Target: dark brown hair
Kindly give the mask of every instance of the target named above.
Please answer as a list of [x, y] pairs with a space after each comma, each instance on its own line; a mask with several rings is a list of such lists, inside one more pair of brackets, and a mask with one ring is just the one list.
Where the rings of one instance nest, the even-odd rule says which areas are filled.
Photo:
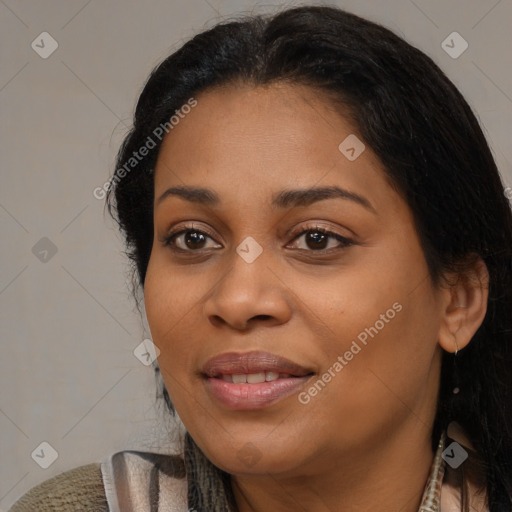
[[[453, 355], [444, 352], [437, 413], [432, 429], [432, 449], [450, 421], [455, 420], [463, 426], [479, 454], [485, 471], [490, 512], [512, 512], [512, 216], [494, 160], [476, 117], [458, 90], [431, 59], [386, 28], [336, 8], [326, 7], [301, 7], [286, 10], [271, 17], [257, 16], [220, 24], [196, 36], [167, 58], [151, 74], [137, 103], [133, 128], [124, 141], [118, 155], [118, 168], [122, 167], [162, 123], [166, 123], [182, 105], [199, 92], [225, 84], [245, 82], [257, 85], [278, 82], [306, 85], [322, 90], [348, 108], [365, 143], [378, 155], [392, 184], [406, 200], [413, 214], [433, 282], [438, 284], [446, 271], [463, 271], [476, 255], [485, 261], [490, 275], [488, 309], [484, 321], [468, 346], [457, 355], [458, 394], [454, 396]], [[160, 145], [155, 148], [126, 176], [114, 182], [108, 194], [108, 205], [125, 236], [128, 254], [134, 263], [138, 284], [143, 287], [153, 240], [153, 172]]]

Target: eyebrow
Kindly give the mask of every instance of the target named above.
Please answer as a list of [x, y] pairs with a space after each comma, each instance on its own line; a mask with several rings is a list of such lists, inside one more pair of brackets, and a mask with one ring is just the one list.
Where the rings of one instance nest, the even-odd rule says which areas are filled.
[[[343, 199], [352, 201], [364, 207], [376, 215], [377, 213], [375, 209], [368, 199], [358, 194], [336, 186], [302, 189], [291, 189], [283, 190], [274, 195], [271, 204], [273, 208], [281, 209], [307, 206], [316, 202], [328, 199]], [[172, 196], [176, 196], [191, 202], [209, 206], [216, 206], [220, 204], [220, 199], [217, 193], [210, 189], [201, 187], [183, 186], [170, 187], [162, 193], [156, 202], [157, 206], [167, 198]]]

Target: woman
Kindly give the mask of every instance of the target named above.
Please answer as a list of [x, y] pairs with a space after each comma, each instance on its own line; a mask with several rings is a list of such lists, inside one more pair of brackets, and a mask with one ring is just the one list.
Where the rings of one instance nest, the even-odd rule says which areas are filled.
[[268, 18], [256, 17], [220, 25], [195, 37], [154, 69], [138, 101], [133, 128], [122, 145], [109, 192], [109, 205], [123, 232], [141, 290], [169, 408], [185, 425], [184, 457], [122, 451], [97, 464], [70, 471], [30, 491], [12, 510], [57, 510], [338, 511], [482, 511], [512, 511], [512, 376], [512, 216], [496, 166], [476, 118], [456, 88], [430, 59], [385, 28], [335, 8], [301, 6]]

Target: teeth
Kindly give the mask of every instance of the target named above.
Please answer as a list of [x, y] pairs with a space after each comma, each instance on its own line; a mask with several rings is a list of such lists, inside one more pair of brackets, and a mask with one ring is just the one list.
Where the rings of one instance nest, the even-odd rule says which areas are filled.
[[279, 378], [279, 374], [276, 372], [266, 372], [266, 376], [265, 380], [268, 381], [273, 381], [278, 379]]
[[248, 374], [247, 377], [247, 383], [252, 384], [260, 383], [265, 382], [266, 378], [265, 372], [261, 372], [263, 373]]
[[236, 374], [230, 375], [228, 374], [222, 375], [222, 380], [232, 383], [241, 384], [254, 384], [274, 381], [280, 378], [288, 378], [292, 376], [288, 374], [280, 374], [276, 372], [268, 371], [269, 372], [264, 372], [249, 374]]

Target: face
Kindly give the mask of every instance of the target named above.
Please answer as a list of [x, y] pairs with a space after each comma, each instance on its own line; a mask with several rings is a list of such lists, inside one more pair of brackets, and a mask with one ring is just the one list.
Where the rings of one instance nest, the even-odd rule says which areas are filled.
[[244, 86], [210, 90], [196, 97], [197, 105], [169, 132], [161, 147], [155, 171], [154, 240], [145, 283], [145, 306], [153, 341], [161, 352], [158, 360], [169, 394], [182, 421], [203, 452], [218, 466], [233, 474], [291, 474], [329, 470], [330, 461], [362, 460], [395, 432], [425, 428], [433, 419], [440, 367], [440, 349], [437, 342], [442, 307], [432, 284], [409, 207], [387, 182], [381, 164], [368, 145], [364, 149], [354, 126], [319, 93], [298, 85]]

